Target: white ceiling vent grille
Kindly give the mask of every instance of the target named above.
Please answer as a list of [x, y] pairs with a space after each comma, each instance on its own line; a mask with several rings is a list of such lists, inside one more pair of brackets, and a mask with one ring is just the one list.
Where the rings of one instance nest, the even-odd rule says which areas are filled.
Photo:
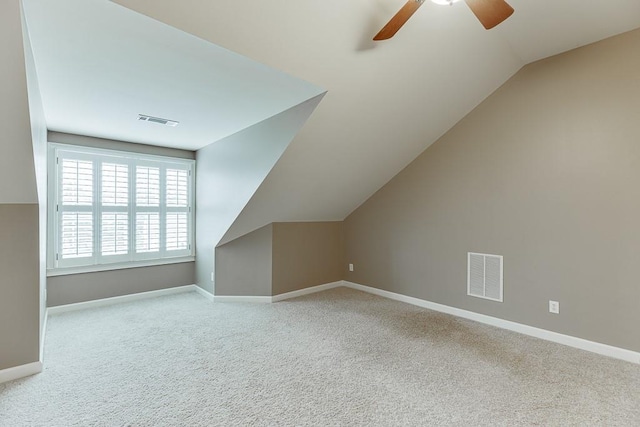
[[138, 120], [141, 121], [146, 121], [160, 124], [172, 127], [176, 127], [179, 123], [178, 121], [174, 121], [172, 120], [155, 117], [139, 114]]
[[501, 302], [503, 301], [503, 257], [498, 255], [494, 255], [474, 253], [468, 252], [468, 295]]

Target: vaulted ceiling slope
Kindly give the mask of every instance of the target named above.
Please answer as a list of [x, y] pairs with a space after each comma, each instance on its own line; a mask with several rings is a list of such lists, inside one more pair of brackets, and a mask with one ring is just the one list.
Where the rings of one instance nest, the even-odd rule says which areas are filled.
[[[141, 143], [196, 150], [274, 116], [324, 92], [321, 88], [106, 0], [22, 0], [47, 124], [50, 130]], [[178, 121], [178, 127], [167, 127], [137, 119], [140, 114]]]
[[[201, 249], [218, 242], [233, 223], [287, 146], [324, 96], [324, 89], [267, 66], [106, 0], [23, 0], [25, 18], [47, 125], [50, 130], [138, 143], [143, 143], [198, 151], [197, 181], [198, 185], [198, 245]], [[138, 120], [140, 114], [177, 121], [176, 127]]]
[[584, 45], [640, 26], [640, 3], [636, 0], [587, 1], [579, 0], [509, 0], [516, 11], [506, 22], [487, 32], [463, 2], [443, 7], [427, 1], [393, 39], [374, 43], [371, 38], [403, 4], [405, 0], [274, 0], [266, 2], [259, 0], [218, 0], [214, 2], [199, 0], [116, 0], [121, 4], [207, 40], [328, 89], [328, 94], [253, 197], [228, 234], [226, 241], [272, 221], [307, 220], [341, 220], [527, 63]]

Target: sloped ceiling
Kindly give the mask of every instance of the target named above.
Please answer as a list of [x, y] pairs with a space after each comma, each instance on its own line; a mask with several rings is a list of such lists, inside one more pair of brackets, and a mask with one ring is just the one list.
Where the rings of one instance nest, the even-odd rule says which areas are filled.
[[452, 6], [438, 6], [427, 1], [393, 39], [375, 43], [370, 39], [403, 4], [405, 0], [271, 0], [218, 0], [214, 2], [203, 0], [116, 0], [121, 4], [183, 30], [328, 89], [328, 94], [254, 196], [224, 239], [228, 240], [273, 221], [306, 220], [341, 220], [450, 128], [526, 63], [563, 52], [640, 26], [640, 1], [620, 0], [589, 2], [578, 0], [509, 0], [517, 12], [494, 30], [486, 31], [462, 1]]
[[[491, 31], [486, 32], [463, 2], [450, 6], [438, 6], [427, 1], [394, 38], [380, 43], [370, 39], [401, 6], [405, 0], [213, 0], [116, 0], [120, 4], [196, 36], [301, 79], [330, 91], [227, 233], [227, 240], [273, 221], [308, 220], [341, 220], [516, 72], [526, 63], [640, 27], [640, 3], [636, 0], [616, 0], [589, 2], [578, 0], [508, 0], [517, 11], [510, 19]], [[128, 49], [128, 44], [137, 42], [134, 36], [120, 37], [122, 49], [131, 57], [120, 64], [122, 74], [133, 73], [140, 78], [162, 72], [166, 79], [185, 71], [179, 62], [158, 64], [145, 60], [148, 52]], [[97, 103], [117, 111], [153, 92], [142, 84], [142, 88], [113, 89], [121, 96], [81, 98], [85, 109]], [[199, 84], [193, 84], [186, 97], [181, 91], [173, 94], [181, 102], [173, 103], [171, 97], [149, 97], [157, 107], [155, 111], [140, 112], [167, 118], [184, 110], [192, 96], [197, 97]], [[185, 34], [160, 42], [188, 62], [197, 54], [197, 38]], [[43, 23], [55, 16], [65, 17], [81, 28], [88, 47], [92, 47], [92, 30], [74, 9], [42, 16]], [[95, 25], [107, 33], [118, 36], [132, 20], [144, 26], [153, 24], [131, 14], [106, 24]], [[47, 83], [41, 85], [48, 124], [57, 131], [78, 132], [65, 127], [75, 119], [71, 113], [57, 122], [47, 105]], [[254, 90], [258, 78], [228, 72], [223, 83]], [[109, 136], [127, 141], [166, 144], [159, 135], [141, 136], [133, 130], [126, 134]], [[94, 3], [108, 0], [24, 0], [49, 9], [63, 2]], [[288, 85], [278, 94], [261, 92], [259, 104], [292, 93]], [[99, 42], [89, 58], [98, 63], [108, 62]], [[48, 45], [47, 52], [64, 51], [65, 43], [80, 43], [75, 38]], [[234, 131], [230, 128], [206, 141], [214, 142], [218, 136]], [[87, 125], [84, 134], [89, 132], [101, 123]], [[71, 100], [58, 109], [67, 112]], [[201, 140], [190, 147], [195, 149], [203, 145]], [[195, 45], [179, 44], [187, 38]], [[98, 86], [84, 86], [87, 93]], [[143, 46], [158, 41], [144, 40]], [[168, 117], [162, 108], [171, 109]], [[233, 107], [233, 97], [226, 100]], [[63, 54], [56, 59], [68, 60]], [[100, 71], [99, 65], [89, 70]]]
[[[324, 92], [321, 88], [140, 14], [134, 12], [106, 0], [24, 0], [24, 9], [48, 130], [192, 150], [196, 150], [278, 114]], [[140, 114], [179, 121], [178, 127], [169, 127], [138, 120]]]

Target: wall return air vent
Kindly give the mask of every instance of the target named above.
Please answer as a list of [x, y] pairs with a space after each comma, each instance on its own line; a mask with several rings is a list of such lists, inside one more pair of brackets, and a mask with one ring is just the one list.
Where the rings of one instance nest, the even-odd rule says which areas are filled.
[[146, 121], [164, 125], [172, 127], [175, 127], [180, 123], [177, 121], [166, 119], [140, 114], [138, 116], [138, 120], [141, 121]]
[[503, 302], [503, 257], [498, 255], [493, 255], [468, 252], [468, 269], [467, 273], [468, 277], [467, 290], [468, 295], [500, 302]]

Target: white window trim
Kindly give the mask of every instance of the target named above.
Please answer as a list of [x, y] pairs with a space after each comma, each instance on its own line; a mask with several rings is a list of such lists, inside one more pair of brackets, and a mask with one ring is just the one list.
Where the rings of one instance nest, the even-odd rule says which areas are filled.
[[[49, 143], [48, 164], [48, 206], [47, 275], [52, 276], [97, 271], [102, 271], [194, 261], [195, 257], [195, 213], [194, 204], [195, 182], [195, 160], [152, 155], [121, 151], [55, 143]], [[112, 262], [106, 261], [110, 258], [102, 258], [97, 250], [100, 246], [99, 238], [94, 238], [94, 256], [85, 260], [78, 265], [68, 262], [66, 266], [60, 266], [57, 261], [58, 255], [59, 214], [62, 209], [58, 209], [59, 171], [57, 164], [59, 157], [65, 153], [71, 153], [75, 156], [83, 157], [87, 156], [119, 158], [131, 166], [129, 170], [129, 213], [130, 230], [129, 235], [129, 255], [122, 257], [111, 256]], [[135, 221], [135, 165], [146, 162], [156, 165], [160, 162], [164, 168], [171, 164], [189, 171], [188, 212], [188, 249], [168, 252], [164, 249], [165, 242], [161, 240], [161, 250], [156, 256], [150, 257], [143, 254], [135, 254], [135, 236], [133, 225]], [[100, 195], [99, 191], [94, 191], [94, 204], [100, 207]], [[162, 215], [173, 208], [167, 209], [166, 204], [160, 203], [158, 210]], [[93, 213], [99, 211], [102, 207], [92, 208]], [[161, 187], [161, 194], [166, 192], [165, 188]], [[94, 227], [99, 227], [99, 223], [94, 221]], [[94, 181], [97, 181], [97, 175], [94, 175]]]

